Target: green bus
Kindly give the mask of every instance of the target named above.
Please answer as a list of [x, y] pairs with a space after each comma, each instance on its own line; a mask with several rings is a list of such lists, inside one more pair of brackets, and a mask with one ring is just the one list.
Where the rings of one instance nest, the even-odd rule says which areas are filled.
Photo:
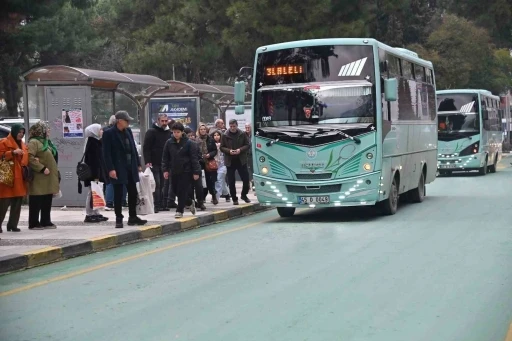
[[[393, 214], [397, 211], [399, 198], [414, 202], [422, 202], [426, 193], [425, 185], [435, 180], [437, 168], [437, 125], [434, 69], [431, 62], [419, 58], [416, 53], [403, 49], [390, 47], [373, 39], [353, 38], [349, 39], [322, 39], [289, 42], [257, 48], [252, 81], [252, 106], [254, 177], [256, 195], [260, 203], [276, 207], [281, 217], [293, 216], [296, 208], [305, 207], [311, 208], [379, 205], [385, 214]], [[235, 98], [238, 90], [235, 84]]]
[[498, 163], [501, 159], [502, 153], [503, 134], [502, 121], [503, 114], [499, 97], [486, 90], [469, 89], [437, 90], [438, 114], [438, 169], [440, 175], [448, 175], [455, 171], [477, 171], [482, 175], [496, 172]]

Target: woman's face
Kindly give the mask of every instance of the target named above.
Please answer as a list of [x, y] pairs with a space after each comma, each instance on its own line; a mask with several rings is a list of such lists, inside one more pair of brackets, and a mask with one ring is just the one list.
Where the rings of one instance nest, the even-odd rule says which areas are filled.
[[201, 126], [199, 130], [200, 135], [203, 136], [207, 134], [207, 130], [205, 126]]
[[215, 133], [214, 135], [214, 139], [216, 142], [220, 142], [221, 138], [220, 134], [219, 133]]
[[25, 134], [25, 129], [21, 129], [18, 133], [16, 138], [17, 138], [18, 141], [22, 141]]

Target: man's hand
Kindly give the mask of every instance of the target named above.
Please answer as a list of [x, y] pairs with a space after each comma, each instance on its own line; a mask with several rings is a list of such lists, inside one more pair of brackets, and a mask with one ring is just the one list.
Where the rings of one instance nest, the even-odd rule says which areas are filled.
[[50, 173], [50, 171], [47, 167], [44, 171], [44, 175], [49, 175]]
[[166, 179], [169, 179], [169, 172], [165, 172], [163, 173], [164, 179], [168, 180]]
[[199, 179], [199, 175], [194, 174], [193, 177], [194, 180], [198, 180]]
[[113, 170], [109, 172], [109, 177], [113, 179], [117, 179], [117, 175], [115, 170]]
[[24, 154], [23, 150], [22, 150], [18, 148], [19, 149], [14, 150], [13, 153], [17, 155], [22, 155]]
[[152, 167], [152, 163], [148, 163], [147, 162], [146, 167]]
[[203, 154], [203, 158], [208, 159], [210, 157], [209, 154]]
[[240, 154], [241, 150], [240, 152], [240, 149], [238, 149], [234, 152], [236, 152], [236, 154]]

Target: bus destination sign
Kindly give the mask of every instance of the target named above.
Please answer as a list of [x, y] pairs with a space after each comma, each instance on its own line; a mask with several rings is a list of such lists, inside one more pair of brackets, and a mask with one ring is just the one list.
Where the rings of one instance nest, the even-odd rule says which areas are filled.
[[300, 64], [292, 64], [288, 65], [277, 65], [273, 66], [265, 67], [265, 75], [270, 77], [274, 76], [295, 75], [300, 74], [304, 74], [304, 65]]

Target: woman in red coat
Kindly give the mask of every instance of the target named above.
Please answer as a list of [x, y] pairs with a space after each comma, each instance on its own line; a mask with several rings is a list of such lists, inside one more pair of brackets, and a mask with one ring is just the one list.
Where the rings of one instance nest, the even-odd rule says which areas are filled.
[[27, 185], [23, 177], [22, 166], [28, 166], [28, 149], [23, 140], [25, 130], [22, 125], [16, 124], [11, 127], [11, 131], [8, 137], [0, 140], [0, 158], [4, 158], [12, 164], [14, 172], [14, 182], [12, 188], [0, 182], [0, 233], [3, 232], [1, 227], [9, 207], [11, 207], [9, 219], [7, 226], [7, 231], [20, 232], [20, 230], [17, 226], [19, 221], [23, 197], [27, 195]]

